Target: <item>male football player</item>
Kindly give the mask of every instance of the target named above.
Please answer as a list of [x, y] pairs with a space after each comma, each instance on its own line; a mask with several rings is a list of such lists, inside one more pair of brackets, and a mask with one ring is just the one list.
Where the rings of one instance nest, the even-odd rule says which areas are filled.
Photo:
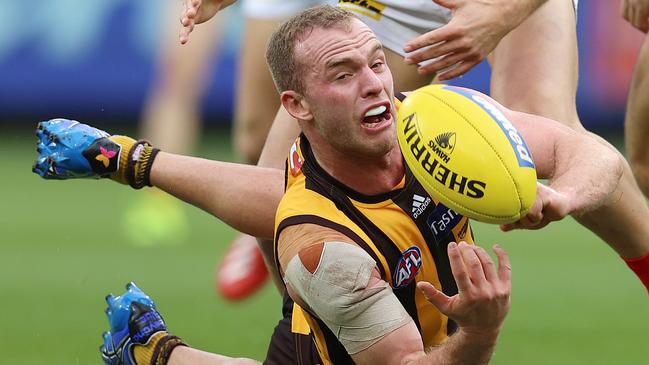
[[[68, 120], [54, 120], [39, 124], [40, 154], [34, 171], [47, 178], [107, 176], [137, 188], [152, 184], [210, 212], [247, 233], [262, 237], [275, 235], [276, 269], [286, 285], [288, 295], [285, 316], [273, 337], [267, 359], [268, 363], [396, 364], [401, 363], [485, 363], [490, 358], [509, 304], [510, 282], [506, 255], [496, 248], [501, 264], [498, 270], [482, 249], [465, 243], [473, 241], [468, 219], [459, 216], [449, 231], [433, 234], [426, 222], [427, 214], [416, 217], [400, 203], [415, 192], [431, 200], [404, 164], [395, 136], [396, 107], [391, 76], [381, 44], [371, 30], [350, 13], [333, 7], [317, 7], [292, 18], [273, 34], [266, 56], [285, 109], [298, 121], [303, 133], [292, 149], [287, 172], [287, 191], [277, 207], [283, 175], [276, 170], [216, 162], [159, 152], [146, 142], [109, 134]], [[618, 155], [594, 140], [548, 119], [509, 110], [483, 95], [502, 111], [523, 134], [535, 158], [538, 176], [550, 179], [550, 187], [540, 187], [536, 202], [520, 225], [539, 228], [568, 214], [582, 215], [597, 214], [597, 208], [613, 197], [623, 169]], [[111, 321], [112, 328], [102, 351], [108, 363], [215, 363], [245, 361], [209, 354], [182, 346], [181, 340], [168, 334], [153, 306], [130, 305], [129, 320]], [[436, 202], [427, 215], [443, 213], [445, 208]], [[285, 351], [305, 342], [309, 351]], [[277, 209], [275, 230], [266, 223]], [[257, 206], [246, 208], [241, 199], [257, 201]], [[599, 156], [598, 164], [587, 163], [593, 154]], [[311, 338], [315, 340], [317, 354], [313, 353]], [[290, 298], [301, 304], [292, 306]]]
[[[399, 66], [398, 79], [413, 79], [413, 69], [404, 68], [399, 56], [405, 56], [408, 64], [418, 64], [421, 74], [440, 72], [439, 79], [449, 79], [460, 75], [488, 56], [492, 69], [491, 96], [510, 109], [539, 115], [559, 121], [581, 133], [586, 133], [610, 147], [604, 140], [584, 130], [575, 107], [578, 73], [576, 25], [577, 1], [551, 0], [501, 1], [457, 1], [439, 0], [423, 3], [416, 0], [385, 0], [367, 1], [341, 0], [337, 5], [353, 12], [369, 25], [392, 50], [387, 51], [390, 66]], [[627, 162], [623, 159], [624, 172], [618, 188], [617, 199], [611, 199], [600, 209], [599, 214], [576, 217], [578, 221], [598, 235], [614, 249], [641, 280], [649, 288], [649, 210]], [[278, 167], [287, 149], [299, 132], [287, 113], [281, 109], [274, 123], [260, 160], [260, 165]], [[186, 0], [187, 9], [181, 21], [184, 27], [180, 36], [185, 39], [195, 25], [210, 18], [221, 4], [226, 7], [233, 0]], [[520, 225], [503, 226], [504, 231], [523, 227]], [[271, 245], [261, 243], [262, 250]], [[630, 139], [638, 138], [639, 133]]]

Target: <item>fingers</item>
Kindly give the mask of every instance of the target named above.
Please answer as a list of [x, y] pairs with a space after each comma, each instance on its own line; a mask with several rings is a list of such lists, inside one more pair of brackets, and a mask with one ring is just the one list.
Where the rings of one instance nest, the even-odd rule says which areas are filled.
[[489, 282], [493, 282], [498, 279], [497, 271], [495, 263], [489, 255], [484, 248], [474, 245], [474, 250], [479, 259], [481, 263], [485, 279]]
[[[457, 31], [452, 27], [451, 23], [429, 32], [423, 34], [407, 42], [403, 50], [408, 53], [413, 52], [425, 47], [436, 45], [443, 41], [449, 42], [449, 41], [458, 37]], [[413, 63], [418, 61], [413, 57]], [[419, 61], [420, 61], [426, 58], [420, 58]], [[407, 57], [410, 58], [411, 54]], [[441, 53], [440, 55], [445, 53]]]
[[435, 31], [423, 35], [410, 42], [405, 48], [406, 52], [419, 51], [408, 55], [404, 58], [405, 64], [410, 64], [427, 63], [418, 68], [419, 74], [429, 74], [438, 73], [446, 69], [445, 71], [440, 74], [441, 80], [446, 80], [463, 75], [482, 61], [484, 57], [475, 43], [458, 32], [454, 30], [449, 30], [445, 33], [433, 34], [435, 32], [443, 30], [447, 27], [443, 27]]
[[116, 301], [116, 297], [112, 294], [108, 294], [105, 298], [106, 303], [110, 306], [114, 305], [114, 304]]
[[102, 334], [103, 342], [103, 343], [100, 348], [101, 353], [108, 355], [113, 354], [115, 351], [114, 343], [113, 341], [111, 332], [105, 332]]
[[480, 59], [479, 61], [461, 62], [455, 67], [447, 71], [442, 72], [438, 76], [438, 80], [443, 81], [449, 80], [463, 75], [469, 71], [474, 67], [482, 61]]
[[539, 229], [543, 227], [550, 222], [545, 221], [542, 213], [537, 214], [529, 213], [519, 220], [513, 223], [501, 225], [501, 231], [507, 232], [516, 229]]
[[456, 7], [456, 2], [451, 0], [432, 0], [436, 3], [441, 6], [450, 9], [454, 9], [452, 8]]
[[186, 44], [189, 40], [189, 34], [193, 31], [194, 27], [194, 22], [188, 18], [184, 17], [181, 19], [181, 23], [183, 26], [180, 31], [179, 38], [181, 44]]
[[450, 242], [447, 249], [450, 264], [452, 271], [454, 277], [457, 285], [460, 292], [469, 291], [471, 287], [471, 281], [468, 272], [466, 268], [460, 251], [457, 244], [454, 242]]
[[424, 65], [420, 66], [418, 70], [420, 74], [435, 73], [448, 68], [461, 62], [465, 54], [447, 54]]
[[61, 179], [58, 173], [58, 169], [56, 167], [56, 153], [51, 153], [50, 150], [43, 146], [39, 145], [37, 149], [39, 152], [39, 156], [32, 166], [32, 172], [33, 172], [46, 179]]
[[511, 285], [511, 265], [509, 257], [507, 253], [498, 245], [494, 245], [493, 249], [497, 256], [499, 265], [498, 270], [498, 275], [499, 279], [509, 285]]
[[417, 283], [417, 287], [419, 288], [426, 299], [443, 313], [447, 314], [450, 308], [452, 298], [447, 296], [442, 292], [434, 287], [431, 283], [425, 281], [421, 281]]
[[486, 281], [485, 275], [481, 260], [477, 254], [475, 245], [470, 245], [465, 242], [460, 242], [458, 245], [458, 249], [460, 250], [464, 266], [468, 271], [469, 278], [473, 286], [479, 286], [483, 285]]
[[185, 0], [185, 10], [181, 16], [180, 20], [182, 27], [180, 31], [179, 38], [181, 44], [186, 44], [189, 39], [189, 34], [194, 30], [195, 22], [201, 2], [200, 0]]
[[537, 198], [528, 212], [523, 218], [513, 223], [501, 225], [500, 227], [502, 231], [507, 232], [516, 229], [540, 229], [546, 226], [551, 222], [563, 219], [566, 215], [570, 213], [570, 202], [567, 196], [551, 188], [540, 183], [537, 183]]

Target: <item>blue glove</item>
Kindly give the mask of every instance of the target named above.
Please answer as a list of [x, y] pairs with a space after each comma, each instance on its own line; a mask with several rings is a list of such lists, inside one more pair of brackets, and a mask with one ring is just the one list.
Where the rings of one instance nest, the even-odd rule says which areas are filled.
[[39, 155], [33, 167], [34, 172], [47, 179], [85, 178], [90, 177], [98, 178], [107, 176], [117, 171], [121, 146], [109, 139], [109, 134], [103, 131], [75, 121], [64, 119], [54, 119], [39, 123], [36, 132], [38, 139], [37, 151]]
[[[165, 363], [174, 347], [181, 345], [186, 346], [179, 338], [168, 333], [167, 328], [152, 299], [131, 282], [126, 287], [127, 291], [120, 296], [107, 295], [106, 300], [108, 307], [106, 311], [110, 326], [110, 331], [103, 334], [103, 344], [100, 348], [102, 358], [107, 365], [138, 365], [137, 359], [140, 365]], [[135, 352], [136, 347], [141, 347], [142, 351], [137, 356]]]
[[136, 189], [150, 184], [149, 178], [150, 170], [158, 150], [153, 148], [147, 141], [138, 141], [126, 136], [111, 135], [103, 131], [75, 121], [66, 119], [53, 119], [39, 123], [36, 132], [38, 138], [37, 151], [39, 155], [33, 166], [33, 171], [45, 179], [100, 178], [108, 177], [121, 183], [130, 185]]

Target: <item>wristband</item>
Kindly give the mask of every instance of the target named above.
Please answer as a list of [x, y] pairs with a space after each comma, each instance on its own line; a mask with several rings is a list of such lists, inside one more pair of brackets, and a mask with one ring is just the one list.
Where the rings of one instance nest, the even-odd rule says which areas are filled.
[[145, 140], [135, 140], [126, 136], [115, 135], [108, 138], [121, 146], [119, 166], [118, 170], [110, 175], [111, 179], [129, 185], [135, 189], [140, 189], [145, 186], [152, 186], [150, 179], [150, 174], [154, 159], [159, 151], [159, 149], [153, 147], [150, 143]]

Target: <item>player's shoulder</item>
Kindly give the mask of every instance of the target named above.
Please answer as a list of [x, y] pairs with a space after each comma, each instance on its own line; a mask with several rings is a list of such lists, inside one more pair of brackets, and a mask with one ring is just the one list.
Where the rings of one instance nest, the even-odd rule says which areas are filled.
[[314, 222], [312, 223], [304, 223], [288, 226], [281, 231], [278, 236], [278, 253], [280, 261], [283, 266], [293, 257], [299, 254], [304, 263], [314, 267], [317, 264], [325, 242], [343, 242], [356, 245], [352, 239], [344, 234], [332, 228]]

